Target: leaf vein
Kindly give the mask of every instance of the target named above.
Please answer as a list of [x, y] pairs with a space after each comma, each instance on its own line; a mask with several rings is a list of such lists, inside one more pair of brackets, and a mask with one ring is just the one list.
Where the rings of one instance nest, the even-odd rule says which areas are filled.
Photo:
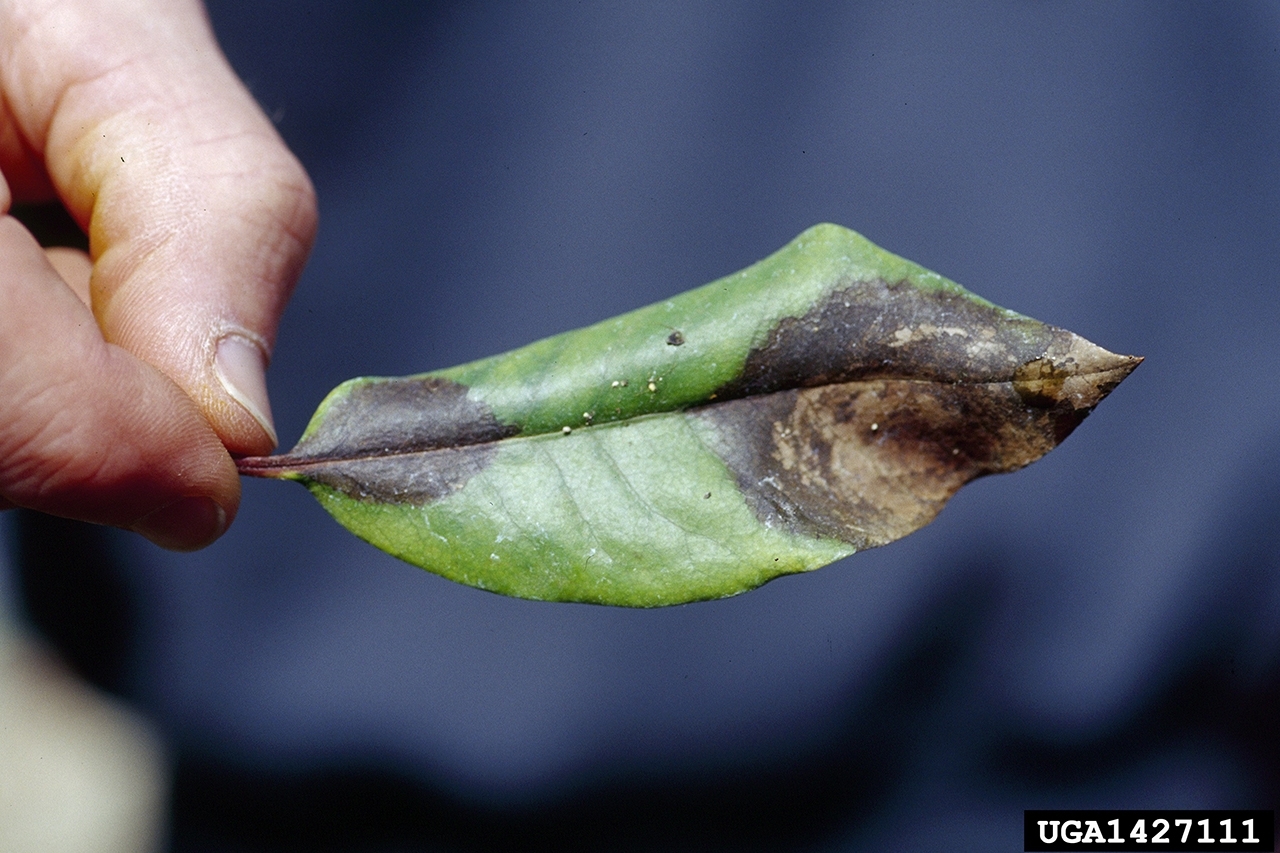
[[608, 556], [607, 551], [604, 550], [598, 534], [593, 523], [584, 512], [564, 471], [559, 462], [547, 446], [543, 445], [539, 449], [550, 462], [561, 482], [563, 488], [576, 513], [581, 520], [591, 539], [595, 548]]

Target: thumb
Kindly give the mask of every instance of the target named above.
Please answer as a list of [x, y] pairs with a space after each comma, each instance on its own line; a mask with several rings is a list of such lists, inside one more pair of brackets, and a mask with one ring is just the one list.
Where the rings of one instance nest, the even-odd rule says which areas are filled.
[[226, 447], [234, 453], [265, 453], [277, 443], [264, 376], [280, 314], [309, 252], [316, 221], [314, 195], [307, 177], [221, 55], [199, 4], [190, 0], [135, 0], [131, 3], [86, 0], [43, 7], [40, 15], [12, 12], [6, 25], [16, 27], [10, 58], [0, 71], [13, 115], [32, 149], [44, 152], [45, 168], [65, 205], [89, 233], [94, 269], [91, 281], [92, 308], [104, 338], [161, 370], [190, 396]]
[[167, 548], [188, 549], [204, 546], [221, 534], [236, 512], [240, 486], [231, 460], [189, 397], [156, 369], [103, 340], [80, 298], [66, 285], [29, 233], [12, 217], [0, 215], [0, 366], [0, 397], [5, 403], [0, 421], [0, 508], [19, 505], [50, 513], [133, 529]]

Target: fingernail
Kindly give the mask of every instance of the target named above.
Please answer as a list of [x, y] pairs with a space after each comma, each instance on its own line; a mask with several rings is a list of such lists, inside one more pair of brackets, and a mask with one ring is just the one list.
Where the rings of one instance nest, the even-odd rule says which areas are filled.
[[179, 551], [193, 551], [210, 544], [224, 532], [227, 526], [227, 516], [225, 510], [212, 499], [205, 497], [187, 497], [152, 512], [134, 524], [131, 529], [163, 548]]
[[265, 376], [266, 360], [265, 353], [256, 343], [243, 335], [229, 334], [219, 340], [216, 351], [215, 368], [219, 379], [227, 393], [249, 412], [268, 434], [274, 447], [278, 441], [271, 414]]

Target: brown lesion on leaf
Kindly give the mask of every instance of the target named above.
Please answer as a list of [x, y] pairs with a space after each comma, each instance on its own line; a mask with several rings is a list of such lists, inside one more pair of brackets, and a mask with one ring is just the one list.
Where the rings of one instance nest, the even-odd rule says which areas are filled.
[[1030, 402], [1037, 400], [1042, 406], [1067, 401], [1078, 407], [1093, 407], [1122, 381], [1144, 359], [1114, 354], [1073, 333], [1061, 331], [1041, 356], [1031, 361], [1020, 364], [1013, 377], [1014, 387]]
[[1026, 404], [1038, 407], [1051, 406], [1061, 395], [1062, 389], [1069, 374], [1063, 366], [1057, 365], [1047, 356], [1029, 361], [1019, 366], [1014, 372], [1013, 387]]
[[266, 477], [300, 476], [309, 481], [321, 483], [358, 499], [425, 503], [452, 494], [486, 466], [497, 448], [492, 443], [519, 433], [519, 426], [500, 423], [486, 404], [468, 398], [467, 386], [439, 377], [421, 376], [361, 380], [331, 402], [324, 413], [324, 429], [302, 439], [288, 454], [238, 460], [241, 474]]
[[439, 500], [461, 489], [473, 477], [485, 469], [497, 452], [497, 447], [491, 443], [454, 448], [446, 448], [389, 456], [296, 463], [293, 470], [309, 482], [324, 485], [357, 500], [422, 505]]
[[1035, 461], [1061, 442], [1141, 360], [1114, 355], [1068, 332], [1069, 336], [1009, 371], [1014, 378], [999, 382], [948, 382], [890, 379], [843, 382], [784, 391], [702, 407], [689, 414], [712, 425], [719, 438], [715, 447], [736, 478], [742, 492], [762, 523], [807, 535], [836, 538], [862, 548], [888, 543], [928, 524], [961, 486], [979, 476], [1015, 470]]
[[1039, 458], [1061, 442], [1142, 359], [1113, 354], [1068, 331], [1027, 319], [951, 289], [925, 290], [908, 283], [873, 280], [843, 284], [803, 316], [783, 319], [748, 356], [740, 376], [716, 391], [722, 400], [689, 413], [716, 427], [717, 448], [761, 522], [808, 535], [838, 538], [861, 548], [888, 543], [927, 524], [959, 488], [976, 477], [1018, 469]]
[[908, 281], [892, 282], [877, 280], [844, 282], [803, 316], [782, 319], [768, 333], [764, 341], [749, 353], [740, 376], [716, 391], [724, 399], [866, 379], [913, 379], [949, 382], [1010, 382], [1017, 367], [1068, 341], [1071, 333], [1001, 309], [963, 292], [948, 289], [926, 290]]
[[486, 404], [469, 398], [467, 386], [439, 377], [423, 377], [362, 380], [330, 404], [324, 414], [324, 429], [301, 440], [288, 455], [295, 457], [320, 458], [401, 454], [440, 448], [468, 446], [499, 440], [519, 433], [519, 426], [500, 423]]

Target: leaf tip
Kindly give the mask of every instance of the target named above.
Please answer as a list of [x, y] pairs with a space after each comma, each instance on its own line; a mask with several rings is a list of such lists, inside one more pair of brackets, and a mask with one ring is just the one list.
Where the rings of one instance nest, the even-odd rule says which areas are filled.
[[1039, 407], [1050, 407], [1066, 403], [1079, 412], [1092, 410], [1143, 362], [1143, 357], [1113, 353], [1073, 333], [1068, 333], [1054, 342], [1042, 356], [1020, 365], [1014, 372], [1013, 387], [1028, 404]]

